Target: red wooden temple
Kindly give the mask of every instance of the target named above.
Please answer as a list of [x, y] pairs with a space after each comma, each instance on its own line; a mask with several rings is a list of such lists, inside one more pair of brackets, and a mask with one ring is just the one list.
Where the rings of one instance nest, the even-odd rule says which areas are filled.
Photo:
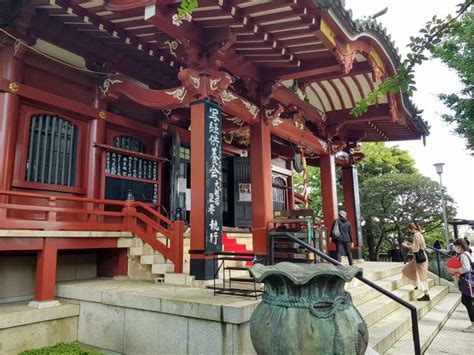
[[311, 0], [253, 1], [201, 0], [190, 21], [177, 26], [171, 23], [180, 1], [152, 0], [26, 0], [0, 2], [1, 39], [0, 66], [0, 257], [24, 255], [37, 256], [35, 300], [53, 300], [58, 256], [92, 250], [97, 256], [97, 276], [127, 275], [127, 249], [119, 248], [115, 237], [98, 238], [79, 232], [131, 232], [173, 263], [175, 272], [183, 272], [183, 235], [186, 223], [190, 225], [191, 273], [199, 278], [209, 278], [211, 257], [206, 251], [218, 250], [222, 231], [229, 227], [251, 231], [256, 254], [267, 254], [267, 224], [276, 209], [293, 209], [295, 204], [292, 165], [295, 155], [303, 151], [309, 165], [320, 167], [324, 223], [329, 228], [337, 215], [335, 168], [342, 168], [345, 208], [359, 238], [353, 250], [356, 256], [361, 254], [361, 234], [359, 220], [356, 163], [364, 157], [357, 149], [359, 142], [414, 140], [429, 134], [427, 127], [408, 98], [402, 94], [383, 96], [364, 116], [355, 118], [348, 112], [387, 76], [392, 76], [401, 60], [387, 32], [373, 19], [354, 20], [341, 1]]

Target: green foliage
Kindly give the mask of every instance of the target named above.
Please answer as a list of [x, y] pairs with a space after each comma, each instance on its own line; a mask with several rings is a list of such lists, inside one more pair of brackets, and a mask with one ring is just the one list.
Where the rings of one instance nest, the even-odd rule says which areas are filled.
[[[406, 234], [405, 229], [408, 224], [414, 222], [420, 224], [426, 233], [438, 233], [442, 225], [442, 206], [441, 191], [437, 183], [419, 174], [409, 174], [391, 173], [369, 178], [365, 181], [360, 189], [362, 218], [364, 225], [364, 234], [367, 239], [367, 245], [369, 249], [369, 256], [371, 260], [375, 260], [383, 242], [387, 237], [394, 236], [401, 238]], [[447, 213], [448, 219], [454, 217], [456, 211], [452, 197], [446, 196]]]
[[389, 173], [396, 173], [413, 174], [418, 172], [416, 168], [414, 159], [409, 155], [408, 151], [400, 149], [398, 146], [386, 147], [384, 143], [363, 143], [361, 149], [361, 150], [365, 157], [358, 166], [359, 184], [361, 185], [369, 178], [383, 175]]
[[177, 10], [177, 19], [181, 21], [185, 20], [190, 21], [192, 13], [199, 5], [197, 0], [182, 0], [180, 6]]
[[[467, 11], [472, 4], [474, 0], [466, 0], [458, 6], [460, 7], [455, 18], [450, 15], [443, 19], [439, 19], [435, 16], [420, 30], [418, 36], [410, 37], [410, 42], [408, 45], [411, 51], [397, 69], [396, 75], [384, 79], [382, 83], [365, 97], [357, 102], [355, 107], [351, 111], [351, 115], [358, 117], [367, 112], [369, 106], [377, 103], [379, 98], [390, 93], [404, 92], [411, 96], [416, 89], [414, 78], [414, 67], [419, 64], [428, 59], [427, 52], [435, 53], [438, 47], [445, 43], [447, 38], [452, 35], [455, 28], [459, 27], [459, 17]], [[445, 97], [452, 106], [447, 106], [455, 110], [457, 108], [464, 112], [465, 108], [457, 101], [450, 97]], [[472, 60], [472, 54], [470, 59]]]
[[77, 343], [68, 343], [70, 344], [63, 343], [59, 343], [54, 346], [49, 347], [45, 347], [38, 349], [29, 350], [19, 353], [19, 355], [101, 355], [102, 353], [92, 350], [88, 350], [83, 348]]
[[455, 70], [461, 82], [463, 87], [459, 93], [443, 94], [439, 96], [441, 100], [448, 108], [452, 110], [451, 114], [441, 115], [445, 122], [455, 125], [454, 132], [467, 140], [467, 148], [474, 152], [474, 21], [474, 13], [472, 10], [463, 16], [461, 20], [456, 22], [442, 39], [442, 41], [432, 51], [433, 56], [440, 59], [449, 67]]
[[[311, 166], [307, 166], [307, 186], [309, 202], [309, 207], [315, 211], [316, 218], [320, 220], [322, 219], [322, 207], [321, 188], [320, 169], [316, 167]], [[294, 183], [295, 191], [302, 193], [303, 191], [303, 174], [294, 174]]]

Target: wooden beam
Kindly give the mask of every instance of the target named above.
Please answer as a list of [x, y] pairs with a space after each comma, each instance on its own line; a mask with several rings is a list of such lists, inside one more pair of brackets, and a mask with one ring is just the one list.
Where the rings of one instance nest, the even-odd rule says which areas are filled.
[[155, 26], [156, 28], [174, 38], [184, 43], [191, 41], [195, 42], [201, 45], [205, 44], [203, 31], [193, 23], [182, 23], [179, 27], [173, 24], [171, 18], [174, 12], [168, 11], [163, 7], [152, 4], [145, 7], [145, 11], [144, 18], [146, 22]]
[[308, 70], [295, 72], [293, 73], [280, 76], [278, 79], [283, 80], [296, 79], [300, 79], [310, 77], [318, 76], [322, 74], [325, 74], [337, 72], [340, 73], [341, 69], [341, 65], [333, 65], [331, 66], [314, 68]]
[[307, 129], [302, 130], [294, 126], [291, 121], [286, 120], [277, 127], [272, 126], [271, 131], [272, 134], [279, 137], [301, 146], [307, 147], [315, 153], [317, 154], [324, 155], [328, 153], [328, 143], [322, 139], [316, 136], [310, 131]]
[[388, 104], [377, 104], [369, 107], [366, 113], [359, 117], [355, 117], [350, 114], [350, 109], [331, 111], [326, 113], [327, 117], [326, 123], [327, 125], [340, 124], [344, 126], [359, 123], [364, 123], [369, 121], [386, 120], [391, 118], [390, 113], [390, 109]]
[[293, 106], [297, 107], [301, 114], [308, 120], [318, 125], [323, 124], [324, 120], [318, 110], [310, 104], [302, 100], [295, 94], [290, 90], [283, 86], [272, 86], [271, 97], [285, 106]]

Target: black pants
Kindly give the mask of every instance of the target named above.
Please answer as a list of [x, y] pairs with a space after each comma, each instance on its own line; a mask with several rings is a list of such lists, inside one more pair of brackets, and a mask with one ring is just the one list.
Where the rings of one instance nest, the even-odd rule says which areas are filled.
[[350, 248], [351, 242], [349, 242], [339, 241], [336, 245], [336, 257], [337, 261], [341, 262], [341, 258], [342, 250], [344, 249], [349, 261], [349, 265], [353, 265], [352, 253], [351, 252]]
[[462, 294], [462, 298], [461, 300], [462, 304], [466, 307], [470, 321], [473, 322], [474, 322], [474, 313], [473, 298], [469, 297], [468, 295]]

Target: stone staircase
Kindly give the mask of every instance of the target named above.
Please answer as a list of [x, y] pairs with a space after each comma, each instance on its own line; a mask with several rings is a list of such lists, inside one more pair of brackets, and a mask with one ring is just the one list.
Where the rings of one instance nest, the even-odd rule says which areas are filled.
[[[358, 280], [353, 280], [346, 288], [352, 295], [354, 304], [366, 321], [369, 328], [369, 344], [372, 349], [381, 354], [413, 354], [413, 347], [410, 311], [396, 302], [381, 294]], [[363, 264], [364, 270], [364, 276], [370, 279], [380, 286], [416, 306], [418, 312], [421, 349], [424, 353], [428, 347], [460, 302], [460, 293], [449, 293], [448, 286], [436, 285], [434, 279], [429, 280], [431, 302], [420, 302], [415, 299], [421, 296], [421, 292], [414, 290], [414, 286], [404, 284], [401, 280], [401, 271], [403, 264], [391, 263], [392, 267], [387, 263], [373, 263], [367, 262]], [[384, 265], [385, 269], [373, 270]]]
[[174, 273], [174, 264], [170, 261], [165, 259], [160, 253], [156, 251], [148, 244], [138, 238], [134, 237], [132, 238], [120, 238], [118, 242], [118, 247], [129, 249], [128, 254], [128, 278], [132, 280], [144, 280], [153, 281], [157, 283], [163, 283], [189, 286], [192, 284], [194, 277], [184, 274], [180, 274]]

